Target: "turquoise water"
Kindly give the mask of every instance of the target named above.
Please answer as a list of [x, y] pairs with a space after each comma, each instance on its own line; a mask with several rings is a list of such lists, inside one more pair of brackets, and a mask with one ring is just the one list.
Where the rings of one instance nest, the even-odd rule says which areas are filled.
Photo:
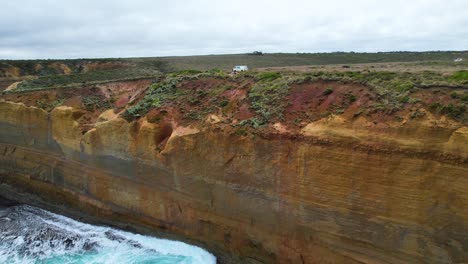
[[106, 263], [165, 264], [215, 264], [216, 260], [213, 255], [202, 249], [185, 243], [135, 234], [107, 227], [95, 226], [83, 223], [27, 205], [8, 207], [0, 210], [0, 263], [51, 264], [102, 264]]

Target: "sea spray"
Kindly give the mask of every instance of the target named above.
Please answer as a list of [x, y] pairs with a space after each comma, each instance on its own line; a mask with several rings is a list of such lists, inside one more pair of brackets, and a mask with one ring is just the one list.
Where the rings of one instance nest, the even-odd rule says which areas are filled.
[[71, 263], [75, 264], [84, 263], [141, 263], [170, 264], [174, 263], [189, 264], [215, 264], [216, 260], [214, 256], [202, 249], [185, 243], [135, 234], [107, 227], [98, 226], [82, 223], [60, 215], [54, 214], [38, 208], [26, 205], [19, 205], [0, 209], [0, 263], [22, 263], [40, 264]]

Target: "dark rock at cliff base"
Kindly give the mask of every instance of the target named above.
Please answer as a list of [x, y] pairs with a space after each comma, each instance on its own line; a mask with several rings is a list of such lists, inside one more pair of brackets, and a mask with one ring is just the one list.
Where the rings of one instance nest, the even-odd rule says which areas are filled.
[[18, 205], [18, 203], [14, 201], [8, 199], [1, 196], [0, 197], [0, 209], [3, 208], [12, 207], [10, 206]]

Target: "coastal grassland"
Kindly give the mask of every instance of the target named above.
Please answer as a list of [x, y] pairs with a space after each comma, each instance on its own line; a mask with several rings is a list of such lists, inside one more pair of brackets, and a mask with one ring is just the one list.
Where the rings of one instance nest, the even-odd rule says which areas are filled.
[[4, 72], [8, 69], [17, 69], [17, 73], [21, 76], [42, 76], [62, 74], [72, 74], [81, 73], [87, 70], [87, 66], [93, 64], [91, 65], [105, 64], [107, 68], [114, 68], [131, 66], [124, 59], [112, 58], [107, 59], [55, 59], [23, 60], [0, 60], [0, 78], [2, 72]]
[[16, 91], [37, 90], [41, 90], [60, 87], [74, 87], [113, 81], [118, 81], [139, 79], [146, 78], [153, 78], [160, 75], [159, 71], [143, 68], [128, 67], [130, 68], [124, 68], [105, 70], [97, 70], [84, 73], [68, 74], [53, 75], [41, 76], [37, 78], [23, 81], [17, 85]]
[[[163, 57], [157, 58], [165, 66], [165, 70], [179, 71], [186, 69], [192, 69], [204, 71], [214, 68], [225, 70], [231, 70], [234, 65], [248, 65], [250, 69], [270, 67], [283, 67], [307, 65], [311, 66], [316, 65], [351, 64], [368, 64], [398, 62], [413, 62], [418, 64], [414, 66], [454, 67], [453, 59], [462, 57], [465, 61], [458, 65], [467, 66], [468, 56], [468, 52], [464, 51], [456, 51], [454, 52], [388, 52], [368, 53], [346, 52], [316, 53], [263, 53], [263, 55], [242, 54], [222, 55], [186, 56], [174, 57]], [[155, 60], [156, 58], [143, 58], [135, 60], [147, 61]]]
[[[425, 107], [436, 114], [442, 114], [464, 121], [466, 104], [468, 80], [468, 51], [457, 52], [392, 52], [370, 53], [339, 52], [331, 53], [295, 53], [218, 55], [146, 58], [15, 61], [0, 61], [0, 72], [11, 74], [32, 75], [19, 83], [15, 89], [3, 93], [23, 92], [61, 88], [75, 88], [79, 89], [101, 83], [129, 80], [150, 79], [154, 82], [148, 89], [146, 95], [124, 107], [123, 116], [129, 121], [145, 115], [152, 109], [158, 109], [170, 106], [177, 109], [187, 119], [200, 120], [213, 111], [225, 111], [234, 107], [225, 91], [244, 90], [246, 95], [242, 102], [246, 104], [254, 116], [239, 123], [257, 127], [273, 122], [286, 120], [285, 110], [292, 104], [288, 98], [291, 94], [291, 87], [298, 84], [324, 81], [357, 84], [369, 88], [372, 93], [371, 104], [356, 110], [356, 114], [386, 113], [390, 115], [403, 110], [409, 106]], [[320, 107], [320, 116], [324, 117], [331, 114], [345, 114], [348, 106], [360, 99], [357, 91], [347, 91], [344, 95], [329, 87], [322, 87], [323, 91], [316, 95], [322, 101], [331, 101], [331, 106]], [[430, 91], [435, 93], [439, 90], [450, 93], [449, 100], [444, 97], [418, 98], [418, 91]], [[227, 73], [237, 64], [247, 65], [254, 70], [233, 76]], [[202, 81], [199, 87], [193, 89], [187, 88], [187, 81]], [[45, 109], [61, 103], [57, 102], [39, 102]], [[96, 103], [91, 99], [88, 108], [96, 108]], [[453, 58], [463, 58], [463, 62], [455, 63]], [[343, 98], [337, 101], [326, 99], [337, 97]]]
[[[403, 110], [409, 106], [425, 107], [437, 114], [444, 114], [456, 119], [466, 121], [466, 110], [468, 82], [465, 71], [458, 71], [450, 75], [433, 72], [412, 73], [408, 72], [313, 72], [306, 73], [300, 72], [259, 72], [253, 71], [233, 76], [228, 75], [218, 70], [214, 70], [203, 72], [193, 70], [168, 74], [158, 82], [152, 85], [143, 99], [128, 108], [123, 115], [129, 121], [143, 116], [151, 110], [171, 106], [175, 107], [184, 111], [184, 116], [199, 120], [205, 118], [210, 111], [216, 111], [226, 106], [230, 103], [223, 94], [228, 90], [239, 89], [239, 84], [250, 81], [252, 83], [247, 89], [247, 95], [246, 99], [255, 116], [247, 120], [243, 120], [239, 125], [250, 125], [257, 127], [273, 122], [285, 120], [285, 109], [292, 104], [288, 99], [291, 93], [291, 86], [306, 83], [312, 83], [320, 81], [358, 84], [364, 87], [368, 87], [375, 95], [372, 104], [356, 111], [360, 114], [371, 114], [380, 112], [391, 115]], [[358, 91], [353, 91], [341, 95], [344, 99], [330, 108], [322, 114], [342, 114], [348, 106], [357, 100]], [[202, 80], [206, 81], [210, 79], [221, 80], [219, 85], [208, 89], [194, 89], [188, 88], [182, 84], [191, 81]], [[428, 101], [417, 96], [419, 90], [428, 93], [436, 93], [440, 90], [448, 91], [446, 96], [451, 100], [441, 99], [437, 102], [437, 95]], [[330, 88], [324, 88], [320, 95], [324, 100], [335, 92]]]
[[[341, 64], [379, 64], [387, 68], [386, 63], [411, 63], [403, 66], [412, 68], [424, 66], [429, 68], [434, 67], [438, 68], [445, 67], [468, 67], [468, 51], [436, 51], [434, 52], [386, 52], [368, 53], [346, 52], [314, 53], [265, 53], [261, 55], [250, 53], [242, 54], [208, 55], [135, 58], [111, 58], [89, 59], [51, 60], [0, 60], [0, 77], [7, 77], [6, 74], [9, 70], [16, 69], [19, 76], [15, 77], [30, 75], [35, 76], [43, 76], [61, 74], [71, 74], [82, 73], [91, 68], [96, 69], [106, 69], [126, 67], [131, 67], [157, 70], [165, 73], [190, 69], [204, 71], [216, 68], [224, 70], [231, 70], [234, 65], [247, 65], [252, 69], [258, 68], [273, 67], [310, 66]], [[453, 63], [454, 58], [460, 58], [465, 59], [460, 63]]]
[[[176, 106], [183, 111], [185, 106], [192, 109], [198, 109], [206, 114], [213, 108], [207, 109], [205, 107], [200, 107], [204, 101], [203, 105], [211, 107], [216, 105], [216, 101], [220, 94], [227, 90], [230, 86], [226, 84], [221, 84], [217, 86], [206, 89], [202, 86], [195, 89], [185, 89], [180, 84], [184, 82], [209, 78], [213, 78], [228, 82], [235, 78], [230, 78], [228, 74], [221, 70], [217, 69], [213, 69], [205, 72], [194, 70], [184, 70], [179, 72], [175, 72], [167, 74], [158, 82], [154, 83], [148, 90], [144, 98], [134, 105], [130, 107], [124, 112], [123, 117], [128, 120], [132, 120], [144, 115], [152, 108], [157, 108], [169, 105]], [[196, 111], [188, 111], [185, 116], [196, 119], [202, 115]], [[225, 101], [219, 101], [218, 104], [222, 106]]]
[[[434, 72], [413, 73], [401, 72], [327, 72], [301, 73], [283, 73], [267, 72], [257, 74], [258, 82], [249, 90], [249, 98], [253, 109], [259, 115], [253, 123], [255, 125], [268, 123], [272, 120], [284, 121], [284, 111], [291, 103], [284, 99], [290, 94], [289, 87], [293, 84], [320, 81], [333, 81], [345, 83], [356, 83], [370, 88], [376, 95], [375, 102], [370, 106], [358, 111], [368, 113], [383, 112], [390, 115], [402, 110], [408, 105], [421, 103], [422, 99], [413, 96], [416, 91], [436, 87], [444, 87], [448, 89], [468, 89], [468, 81], [463, 70], [447, 76]], [[455, 119], [466, 119], [465, 114], [467, 92], [463, 91], [451, 95], [459, 100], [445, 104], [441, 101], [434, 107], [429, 108], [435, 112], [448, 115]], [[334, 110], [334, 114], [342, 114], [347, 106], [356, 100], [356, 94], [345, 94], [346, 99], [339, 105], [334, 105], [335, 109], [324, 112], [329, 114]], [[333, 89], [325, 88], [322, 93], [323, 98], [329, 96], [333, 93]], [[269, 76], [277, 76], [272, 78]]]

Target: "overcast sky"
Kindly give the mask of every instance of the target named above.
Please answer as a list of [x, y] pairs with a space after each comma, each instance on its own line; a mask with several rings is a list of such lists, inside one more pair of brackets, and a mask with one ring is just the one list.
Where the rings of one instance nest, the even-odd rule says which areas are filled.
[[258, 50], [266, 52], [316, 52], [349, 51], [367, 52], [382, 51], [468, 50], [468, 0], [276, 0], [261, 1], [249, 0], [198, 0], [194, 1], [170, 0], [67, 0], [0, 0], [0, 59], [15, 58], [72, 58], [95, 57], [138, 57], [210, 54], [243, 53]]

